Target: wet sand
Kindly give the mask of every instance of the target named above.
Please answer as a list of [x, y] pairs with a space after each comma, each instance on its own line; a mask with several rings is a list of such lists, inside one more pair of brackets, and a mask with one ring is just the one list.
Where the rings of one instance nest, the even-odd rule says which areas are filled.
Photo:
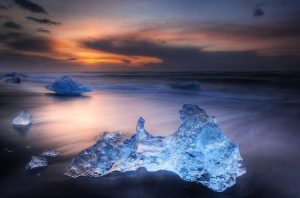
[[[300, 135], [299, 131], [300, 125], [299, 119], [300, 115], [299, 98], [298, 91], [290, 94], [296, 98], [292, 100], [277, 100], [265, 102], [256, 102], [250, 103], [226, 101], [222, 102], [216, 102], [217, 99], [208, 100], [207, 98], [187, 94], [177, 97], [166, 94], [147, 95], [139, 94], [126, 94], [99, 90], [90, 95], [75, 98], [63, 97], [58, 97], [51, 94], [40, 85], [26, 83], [20, 85], [8, 84], [0, 84], [0, 170], [0, 189], [1, 197], [164, 197], [296, 197], [300, 195], [298, 178], [300, 178], [299, 168], [300, 164]], [[63, 175], [65, 167], [77, 153], [95, 143], [97, 135], [105, 131], [121, 131], [127, 135], [134, 133], [136, 120], [140, 116], [144, 116], [146, 120], [146, 128], [155, 135], [168, 135], [174, 133], [179, 124], [178, 111], [184, 102], [196, 104], [203, 108], [210, 114], [216, 116], [220, 125], [231, 139], [240, 145], [241, 153], [245, 161], [247, 174], [239, 178], [236, 185], [222, 193], [216, 193], [197, 184], [182, 181], [174, 174], [161, 171], [154, 173], [149, 173], [142, 169], [135, 172], [123, 174], [115, 173], [101, 178], [85, 178], [73, 179]], [[38, 173], [30, 174], [24, 170], [32, 155], [39, 155], [47, 148], [59, 150], [63, 154], [49, 164], [48, 168]], [[16, 131], [11, 125], [12, 120], [22, 108], [26, 108], [33, 115], [35, 124], [26, 132]]]

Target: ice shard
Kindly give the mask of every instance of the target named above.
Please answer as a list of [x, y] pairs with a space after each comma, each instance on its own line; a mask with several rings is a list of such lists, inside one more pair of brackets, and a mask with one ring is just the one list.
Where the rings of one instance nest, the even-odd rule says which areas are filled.
[[33, 170], [47, 167], [48, 166], [48, 162], [46, 158], [44, 157], [42, 157], [32, 156], [31, 161], [27, 164], [26, 169], [29, 170]]
[[61, 95], [73, 96], [91, 92], [92, 91], [91, 89], [80, 84], [72, 80], [72, 78], [68, 76], [63, 76], [62, 78], [54, 82], [53, 84], [46, 86], [46, 88], [50, 90], [55, 92], [56, 94]]
[[42, 156], [48, 157], [52, 157], [52, 158], [56, 157], [61, 153], [55, 150], [46, 150], [46, 151], [42, 153]]
[[31, 115], [24, 110], [22, 110], [17, 117], [13, 119], [13, 122], [12, 122], [15, 127], [27, 127], [31, 125], [32, 123], [32, 119]]
[[145, 120], [141, 117], [137, 123], [136, 133], [127, 139], [119, 133], [104, 133], [101, 139], [94, 145], [75, 156], [67, 169], [65, 174], [72, 177], [87, 176], [91, 176], [95, 177], [102, 176], [114, 171], [126, 172], [127, 171], [133, 171], [141, 167], [145, 168], [149, 171], [167, 170], [175, 173], [184, 180], [192, 182], [200, 183], [214, 191], [221, 192], [235, 184], [237, 177], [243, 175], [246, 171], [243, 165], [238, 146], [229, 139], [225, 135], [221, 129], [217, 124], [215, 118], [207, 115], [205, 111], [194, 105], [185, 104], [180, 112], [181, 125], [174, 135], [166, 137], [154, 136], [145, 130], [144, 125]]

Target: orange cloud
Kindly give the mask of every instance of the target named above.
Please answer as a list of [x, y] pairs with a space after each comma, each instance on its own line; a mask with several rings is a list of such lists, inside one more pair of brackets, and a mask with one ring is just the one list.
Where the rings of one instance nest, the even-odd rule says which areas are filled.
[[115, 64], [124, 64], [128, 66], [139, 67], [137, 66], [142, 66], [146, 64], [155, 63], [162, 63], [162, 60], [158, 58], [153, 57], [139, 56], [126, 56], [114, 54], [97, 52], [90, 50], [83, 50], [85, 51], [80, 51], [76, 53], [72, 54], [77, 63], [88, 65], [96, 65], [104, 63]]
[[154, 57], [140, 56], [129, 56], [110, 53], [102, 52], [97, 51], [83, 48], [77, 45], [76, 43], [72, 42], [61, 42], [56, 46], [56, 50], [60, 55], [55, 58], [60, 57], [60, 59], [68, 60], [74, 63], [74, 62], [78, 64], [88, 65], [111, 64], [123, 64], [128, 66], [137, 67], [152, 63], [162, 63], [162, 60], [158, 58]]

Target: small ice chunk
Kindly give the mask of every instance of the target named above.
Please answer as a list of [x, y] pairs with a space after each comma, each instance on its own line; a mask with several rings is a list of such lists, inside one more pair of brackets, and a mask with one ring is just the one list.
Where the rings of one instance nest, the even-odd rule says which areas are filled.
[[65, 95], [69, 96], [80, 95], [86, 93], [92, 92], [92, 90], [91, 89], [80, 84], [72, 80], [72, 78], [68, 76], [63, 76], [63, 77], [52, 84], [45, 87], [47, 88], [47, 89], [55, 92], [56, 94], [61, 95]]
[[27, 164], [26, 169], [28, 170], [32, 170], [40, 168], [44, 168], [48, 166], [48, 162], [46, 158], [44, 157], [42, 157], [32, 156], [31, 161]]
[[22, 80], [21, 76], [25, 76], [24, 75], [14, 72], [9, 72], [11, 73], [7, 73], [2, 76], [5, 80], [5, 82], [10, 83], [21, 83], [22, 81]]
[[6, 83], [14, 83], [18, 84], [22, 82], [22, 80], [20, 76], [14, 76], [16, 77], [12, 77], [5, 80]]
[[28, 126], [32, 124], [32, 119], [31, 115], [24, 110], [22, 110], [17, 117], [13, 119], [13, 125], [17, 127], [23, 127], [21, 126], [25, 127]]
[[42, 152], [42, 156], [49, 157], [55, 157], [59, 155], [61, 153], [55, 150], [48, 150], [46, 151], [43, 153]]

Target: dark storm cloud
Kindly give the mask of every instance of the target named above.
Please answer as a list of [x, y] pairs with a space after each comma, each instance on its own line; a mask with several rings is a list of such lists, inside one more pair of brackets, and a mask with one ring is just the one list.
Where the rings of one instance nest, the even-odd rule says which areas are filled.
[[36, 13], [41, 13], [48, 14], [46, 10], [44, 8], [37, 4], [29, 0], [14, 0], [15, 3], [22, 8], [30, 11]]
[[217, 24], [216, 26], [212, 26], [207, 29], [213, 32], [217, 33], [217, 31], [220, 31], [220, 34], [229, 35], [235, 36], [238, 38], [243, 38], [247, 41], [247, 38], [259, 39], [276, 38], [284, 38], [292, 36], [299, 36], [300, 31], [300, 27], [296, 23], [291, 21], [291, 22], [282, 23], [278, 23], [275, 25], [266, 25], [262, 26], [258, 25], [248, 25], [250, 26], [245, 25], [225, 24]]
[[[123, 37], [117, 38], [112, 38], [93, 40], [82, 41], [83, 46], [93, 49], [111, 52], [114, 53], [126, 55], [133, 55], [137, 56], [141, 55], [146, 56], [157, 56], [155, 55], [159, 54], [162, 56], [166, 56], [171, 53], [178, 50], [179, 49], [173, 48], [171, 48], [159, 42], [154, 42], [145, 40]], [[194, 52], [194, 49], [190, 50]]]
[[30, 35], [23, 33], [4, 33], [0, 34], [0, 40], [2, 44], [6, 47], [7, 51], [13, 52], [14, 51], [35, 52], [48, 52], [53, 51], [53, 42], [50, 38], [37, 36]]
[[44, 38], [38, 37], [30, 37], [25, 39], [13, 41], [14, 42], [9, 42], [8, 45], [9, 46], [13, 49], [22, 51], [39, 52], [48, 52], [52, 50], [52, 43], [48, 40]]
[[8, 10], [8, 7], [4, 6], [5, 5], [0, 5], [0, 11], [1, 9], [4, 10]]
[[1, 43], [5, 43], [12, 40], [17, 39], [18, 39], [24, 36], [24, 33], [16, 32], [9, 32], [7, 33], [0, 33], [0, 39]]
[[293, 66], [299, 64], [300, 60], [294, 57], [290, 57], [290, 60], [286, 61], [282, 61], [281, 57], [265, 57], [257, 55], [254, 51], [234, 52], [230, 51], [226, 52], [211, 52], [192, 47], [179, 47], [169, 46], [161, 43], [149, 41], [150, 40], [135, 39], [131, 36], [125, 37], [121, 37], [83, 41], [82, 45], [87, 48], [116, 54], [134, 56], [146, 56], [159, 58], [164, 62], [161, 64], [150, 64], [150, 68], [169, 69], [184, 69], [188, 70], [215, 69], [223, 69], [221, 68], [242, 70], [246, 67], [248, 69], [252, 67], [256, 69], [266, 66], [284, 65]]
[[50, 34], [50, 31], [46, 29], [40, 28], [36, 30], [38, 31], [37, 32], [45, 33]]
[[[279, 22], [272, 24], [259, 25], [251, 24], [252, 25], [239, 24], [212, 22], [197, 22], [197, 21], [186, 23], [180, 23], [167, 25], [164, 27], [158, 28], [163, 31], [170, 29], [175, 30], [179, 35], [179, 39], [192, 39], [203, 38], [204, 36], [209, 40], [213, 39], [217, 41], [219, 40], [232, 41], [240, 41], [244, 43], [249, 42], [255, 42], [253, 43], [272, 41], [277, 42], [284, 41], [283, 43], [295, 45], [300, 42], [300, 26], [297, 24], [299, 23], [297, 19], [293, 19], [285, 22]], [[154, 31], [158, 27], [149, 27], [141, 30], [141, 33]]]
[[20, 24], [15, 23], [11, 21], [7, 21], [9, 22], [5, 22], [3, 25], [3, 27], [11, 29], [19, 30], [23, 28]]
[[265, 13], [265, 12], [262, 8], [262, 4], [256, 4], [253, 10], [253, 16], [256, 17], [260, 17], [266, 14]]
[[[252, 52], [267, 55], [300, 55], [300, 49], [299, 45], [300, 41], [300, 27], [298, 24], [298, 20], [292, 19], [285, 22], [280, 22], [262, 25], [258, 24], [257, 25], [253, 24], [250, 25], [214, 22], [201, 22], [197, 21], [185, 22], [179, 22], [160, 25], [149, 25], [139, 26], [142, 28], [133, 34], [131, 38], [145, 38], [145, 35], [157, 34], [157, 35], [171, 32], [170, 37], [176, 41], [187, 41], [190, 43], [194, 43], [198, 45], [204, 42], [211, 51], [215, 51], [219, 49], [224, 51], [224, 48], [218, 48], [219, 43], [226, 47], [232, 44], [242, 46], [237, 51], [247, 51], [251, 50]], [[86, 41], [83, 44], [91, 48], [101, 47], [104, 51], [105, 48], [109, 50], [113, 47], [118, 47], [118, 50], [121, 50], [124, 43], [133, 45], [137, 41], [127, 41], [123, 39], [114, 41], [116, 39], [102, 39], [98, 42]], [[152, 46], [152, 48], [159, 46], [168, 46], [172, 41], [159, 42], [157, 39], [156, 46]], [[141, 43], [141, 46], [148, 46], [147, 43]], [[131, 51], [138, 51], [141, 49], [131, 49]], [[158, 45], [160, 44], [166, 44], [164, 45]]]
[[33, 21], [37, 23], [49, 25], [61, 25], [61, 24], [60, 22], [56, 22], [46, 18], [42, 18], [42, 19], [34, 17], [29, 16], [25, 18], [31, 21]]

